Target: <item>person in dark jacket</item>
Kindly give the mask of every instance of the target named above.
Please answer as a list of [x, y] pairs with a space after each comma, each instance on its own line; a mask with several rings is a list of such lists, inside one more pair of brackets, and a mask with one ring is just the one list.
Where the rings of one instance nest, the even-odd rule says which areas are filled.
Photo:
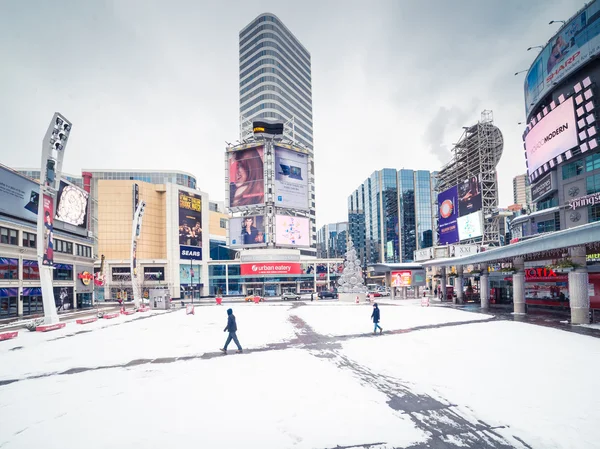
[[378, 324], [380, 320], [380, 310], [377, 303], [373, 303], [373, 312], [371, 316], [372, 319], [374, 324], [374, 332], [372, 333], [376, 334], [377, 329], [379, 328], [381, 334], [383, 330], [379, 324]]
[[242, 348], [236, 335], [237, 329], [236, 319], [231, 308], [227, 310], [228, 319], [227, 324], [223, 332], [229, 332], [228, 337], [224, 346], [224, 348], [220, 349], [223, 353], [227, 354], [227, 348], [231, 341], [233, 340], [236, 345], [238, 349], [237, 353], [242, 353]]

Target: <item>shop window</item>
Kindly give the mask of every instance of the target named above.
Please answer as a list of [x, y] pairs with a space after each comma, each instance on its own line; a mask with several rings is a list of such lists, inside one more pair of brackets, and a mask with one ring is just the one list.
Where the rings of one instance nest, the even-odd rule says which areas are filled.
[[19, 263], [18, 259], [4, 258], [0, 258], [0, 280], [14, 280], [18, 279], [18, 273], [19, 269], [18, 264]]
[[54, 264], [53, 277], [54, 280], [60, 281], [73, 280], [73, 266], [66, 264]]
[[93, 306], [92, 301], [92, 297], [93, 297], [92, 293], [79, 293], [81, 294], [77, 294], [77, 308], [80, 309], [90, 308]]
[[22, 241], [23, 247], [36, 248], [36, 234], [28, 232], [23, 232], [23, 236]]
[[0, 227], [0, 243], [14, 245], [18, 245], [18, 230], [2, 227]]
[[145, 280], [154, 281], [164, 281], [165, 277], [164, 267], [144, 267], [144, 278]]
[[17, 303], [18, 299], [18, 288], [0, 288], [0, 318], [14, 317], [18, 315]]
[[23, 260], [23, 280], [36, 280], [40, 279], [40, 275], [39, 271], [38, 262], [30, 260]]
[[73, 287], [54, 287], [53, 292], [54, 290], [55, 304], [58, 311], [64, 311], [68, 310], [73, 309]]
[[552, 219], [551, 220], [541, 221], [542, 222], [537, 222], [537, 232], [540, 233], [551, 232], [555, 231], [555, 221], [556, 220]]
[[22, 297], [23, 305], [23, 315], [36, 315], [43, 314], [43, 303], [41, 289], [39, 286], [34, 288], [23, 288], [23, 293]]
[[131, 280], [130, 269], [129, 267], [112, 267], [112, 280], [115, 281], [127, 281]]

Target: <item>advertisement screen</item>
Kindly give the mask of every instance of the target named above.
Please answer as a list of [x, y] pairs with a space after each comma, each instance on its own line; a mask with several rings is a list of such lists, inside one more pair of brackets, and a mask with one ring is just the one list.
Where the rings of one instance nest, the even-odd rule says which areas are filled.
[[396, 287], [405, 287], [411, 285], [412, 277], [412, 272], [409, 270], [405, 270], [401, 271], [395, 271], [391, 272], [391, 286]]
[[454, 186], [438, 194], [438, 200], [439, 214], [438, 223], [439, 241], [440, 245], [444, 245], [458, 242], [459, 238], [457, 225], [458, 211], [458, 191], [456, 186]]
[[39, 200], [39, 184], [31, 180], [17, 174], [5, 168], [0, 167], [0, 213], [16, 217], [33, 222], [37, 222], [37, 216]]
[[463, 216], [459, 217], [457, 220], [460, 241], [483, 236], [482, 217], [481, 212], [476, 212]]
[[308, 155], [275, 145], [275, 202], [278, 207], [282, 207], [300, 209], [308, 209]]
[[557, 35], [553, 37], [540, 53], [532, 65], [527, 74], [524, 84], [526, 109], [527, 114], [552, 88], [554, 84], [560, 81], [600, 52], [600, 5], [598, 1], [592, 1], [589, 6], [566, 24]]
[[272, 275], [295, 275], [302, 274], [301, 265], [300, 263], [290, 262], [264, 262], [260, 263], [242, 263], [240, 272], [242, 276]]
[[533, 127], [528, 133], [525, 138], [525, 143], [528, 171], [529, 176], [547, 162], [557, 156], [579, 144], [578, 143], [573, 96], [558, 106]]
[[275, 242], [277, 245], [292, 246], [296, 247], [303, 246], [310, 247], [310, 223], [308, 218], [279, 215], [276, 215]]
[[179, 244], [184, 246], [202, 248], [202, 197], [198, 195], [179, 190]]
[[44, 231], [44, 240], [43, 265], [48, 266], [53, 266], [53, 231], [54, 201], [52, 197], [48, 195], [43, 195]]
[[57, 196], [57, 202], [55, 219], [59, 220], [65, 223], [82, 228], [87, 228], [88, 196], [87, 192], [61, 179]]
[[264, 224], [264, 216], [247, 216], [245, 217], [238, 217], [230, 218], [229, 223], [229, 228], [230, 246], [234, 247], [257, 246], [265, 246], [267, 242]]
[[480, 178], [476, 176], [473, 176], [458, 185], [459, 212], [459, 216], [464, 216], [478, 211], [482, 209], [482, 199]]
[[259, 146], [253, 148], [245, 149], [229, 153], [228, 159], [229, 163], [229, 182], [230, 188], [229, 203], [229, 207], [238, 207], [256, 205], [264, 203], [264, 146]]

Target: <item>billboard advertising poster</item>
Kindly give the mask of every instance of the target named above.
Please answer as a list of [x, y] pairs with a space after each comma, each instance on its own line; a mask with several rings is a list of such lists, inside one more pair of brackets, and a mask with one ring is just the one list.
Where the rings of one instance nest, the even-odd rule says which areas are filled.
[[476, 212], [459, 217], [457, 221], [458, 227], [459, 237], [461, 241], [463, 240], [480, 237], [483, 235], [481, 212]]
[[302, 217], [287, 216], [281, 215], [276, 215], [275, 219], [276, 223], [275, 242], [278, 245], [292, 246], [296, 247], [303, 246], [310, 247], [310, 223], [308, 218]]
[[281, 207], [299, 209], [308, 209], [308, 155], [304, 153], [281, 147], [275, 145], [274, 149], [275, 155], [275, 200], [276, 206]]
[[464, 216], [478, 211], [482, 209], [482, 200], [480, 178], [477, 176], [471, 176], [462, 183], [458, 185], [459, 213], [459, 216]]
[[295, 275], [302, 274], [301, 265], [300, 263], [290, 262], [264, 262], [262, 263], [242, 263], [240, 266], [240, 272], [242, 276], [276, 275]]
[[60, 180], [59, 189], [57, 196], [56, 214], [55, 219], [71, 225], [86, 229], [87, 227], [88, 199], [89, 193], [63, 180]]
[[39, 200], [39, 184], [29, 179], [19, 175], [6, 168], [0, 167], [0, 213], [12, 216], [33, 222], [37, 222], [37, 216]]
[[264, 216], [246, 216], [244, 217], [238, 217], [230, 218], [229, 223], [229, 228], [230, 246], [234, 247], [257, 246], [265, 246], [267, 242], [264, 224]]
[[438, 225], [439, 241], [440, 245], [444, 245], [459, 242], [457, 223], [458, 213], [458, 191], [456, 185], [438, 194], [438, 200], [439, 212]]
[[556, 171], [553, 171], [538, 179], [535, 184], [531, 186], [531, 194], [533, 202], [537, 202], [556, 190], [557, 190]]
[[404, 270], [400, 271], [391, 271], [391, 286], [396, 287], [402, 287], [411, 286], [412, 276], [412, 272], [409, 270]]
[[230, 188], [229, 201], [229, 207], [238, 207], [256, 205], [264, 203], [264, 146], [259, 146], [253, 148], [245, 149], [229, 153], [228, 157], [229, 167], [229, 184]]
[[558, 34], [554, 36], [537, 57], [526, 76], [524, 88], [525, 92], [526, 113], [529, 114], [531, 109], [553, 88], [554, 84], [559, 82], [595, 56], [600, 53], [600, 2], [594, 0], [583, 11], [578, 14], [563, 27]]
[[198, 195], [179, 190], [179, 244], [182, 245], [196, 247], [202, 247], [202, 197]]
[[194, 284], [201, 284], [201, 276], [200, 265], [180, 264], [180, 268], [179, 273], [180, 284], [189, 285], [191, 281]]
[[52, 197], [44, 194], [43, 197], [44, 229], [44, 240], [43, 265], [48, 266], [53, 266], [53, 228], [54, 206]]
[[568, 150], [578, 145], [578, 135], [576, 125], [574, 106], [574, 98], [570, 97], [548, 114], [531, 129], [525, 137], [525, 145], [528, 169], [528, 173], [530, 176], [539, 168], [547, 162]]

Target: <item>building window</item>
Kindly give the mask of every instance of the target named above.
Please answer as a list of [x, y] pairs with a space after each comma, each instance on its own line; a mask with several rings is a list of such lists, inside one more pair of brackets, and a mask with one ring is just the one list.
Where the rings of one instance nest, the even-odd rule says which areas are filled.
[[112, 280], [115, 281], [129, 281], [131, 280], [130, 269], [129, 267], [112, 267]]
[[54, 242], [54, 251], [56, 252], [69, 254], [73, 254], [73, 246], [72, 242], [62, 241], [64, 240], [55, 239]]
[[66, 264], [54, 264], [53, 277], [54, 280], [62, 281], [73, 280], [73, 266]]
[[18, 312], [17, 306], [18, 296], [18, 288], [0, 288], [0, 318], [4, 318], [17, 316]]
[[150, 281], [164, 281], [165, 279], [165, 274], [164, 267], [144, 267], [144, 279]]
[[92, 301], [92, 293], [79, 293], [76, 295], [77, 301], [77, 308], [80, 309], [90, 308], [93, 306]]
[[36, 280], [40, 279], [39, 269], [37, 261], [27, 260], [23, 260], [23, 280]]
[[30, 315], [43, 314], [43, 303], [41, 289], [40, 287], [35, 287], [33, 288], [23, 288], [22, 300], [23, 302], [23, 315], [25, 316]]
[[596, 153], [596, 154], [589, 156], [585, 159], [586, 165], [586, 171], [588, 172], [600, 169], [600, 153]]
[[0, 258], [0, 280], [14, 280], [18, 279], [18, 273], [19, 269], [18, 265], [19, 263], [18, 259], [6, 258]]
[[90, 246], [84, 245], [76, 244], [76, 248], [77, 256], [89, 258], [93, 257], [92, 256], [92, 250]]
[[583, 159], [576, 161], [567, 164], [563, 166], [562, 171], [562, 176], [563, 180], [565, 180], [578, 175], [582, 174], [584, 170], [584, 161]]
[[591, 194], [595, 193], [600, 192], [600, 174], [595, 174], [597, 175], [588, 176], [586, 179], [586, 186], [587, 194]]
[[596, 222], [600, 221], [600, 205], [595, 205], [593, 206], [588, 206], [588, 221], [589, 223]]
[[18, 245], [18, 231], [14, 229], [4, 228], [5, 227], [0, 227], [0, 243], [14, 245]]
[[28, 232], [23, 232], [23, 234], [22, 243], [24, 247], [35, 248], [36, 248], [36, 234]]
[[555, 221], [556, 220], [553, 219], [544, 221], [537, 223], [537, 232], [540, 233], [551, 232], [555, 231]]
[[220, 228], [225, 229], [226, 229], [227, 225], [227, 220], [223, 218], [220, 218]]

